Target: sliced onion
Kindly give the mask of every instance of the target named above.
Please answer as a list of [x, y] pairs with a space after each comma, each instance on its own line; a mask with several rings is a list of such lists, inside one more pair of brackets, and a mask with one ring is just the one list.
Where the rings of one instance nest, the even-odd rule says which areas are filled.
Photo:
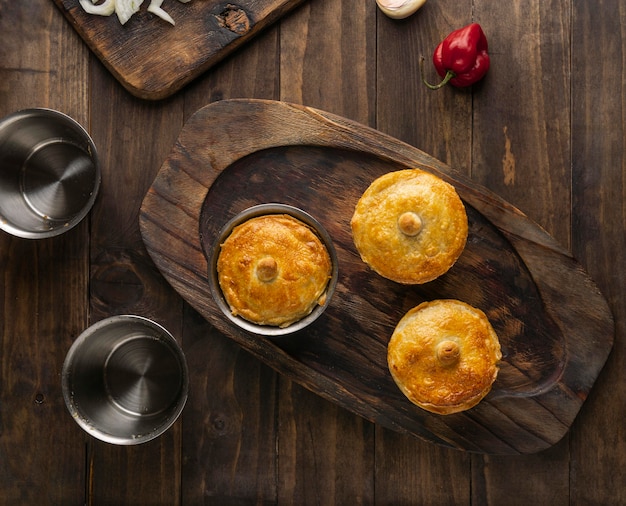
[[161, 7], [163, 0], [152, 0], [147, 10], [175, 26], [175, 22], [171, 16], [165, 11]]
[[121, 24], [124, 25], [139, 9], [144, 0], [116, 0], [115, 11]]
[[[94, 5], [99, 0], [79, 0], [80, 5], [87, 13], [104, 16], [109, 16], [115, 12], [121, 24], [124, 25], [140, 8], [145, 0], [105, 0], [102, 4]], [[175, 21], [161, 6], [164, 0], [152, 0], [147, 10], [175, 26]], [[187, 3], [191, 0], [178, 0], [182, 3]]]
[[92, 4], [94, 0], [91, 1], [87, 0], [79, 0], [80, 5], [87, 13], [92, 14], [104, 16], [109, 16], [115, 12], [116, 6], [116, 0], [105, 0], [102, 4], [96, 5]]

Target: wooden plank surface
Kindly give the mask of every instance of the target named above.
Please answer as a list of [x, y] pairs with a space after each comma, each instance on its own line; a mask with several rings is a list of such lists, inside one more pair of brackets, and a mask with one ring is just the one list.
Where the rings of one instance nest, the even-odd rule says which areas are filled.
[[[198, 386], [190, 391], [190, 399], [184, 415], [182, 504], [276, 503], [278, 474], [276, 454], [277, 432], [282, 425], [278, 420], [278, 385], [281, 380], [275, 372], [254, 358], [235, 343], [219, 332], [194, 310], [186, 305], [183, 340], [185, 350], [189, 350], [190, 382]], [[251, 44], [244, 47], [235, 59], [228, 60], [190, 86], [185, 96], [185, 119], [206, 103], [208, 93], [211, 101], [227, 98], [257, 95], [267, 99], [278, 97], [279, 73], [276, 52], [279, 42], [279, 27], [271, 27]], [[283, 448], [281, 455], [288, 454]]]
[[[95, 76], [90, 91], [92, 135], [100, 150], [100, 156], [111, 169], [104, 174], [99, 204], [91, 213], [90, 277], [89, 281], [90, 319], [92, 323], [117, 314], [139, 314], [158, 322], [182, 342], [182, 303], [155, 272], [142, 244], [137, 225], [137, 197], [147, 190], [153, 177], [150, 167], [157, 163], [172, 142], [172, 132], [184, 121], [180, 98], [172, 99], [166, 107], [159, 107], [155, 103], [135, 100], [113, 80], [110, 74], [99, 62], [91, 60], [91, 73]], [[122, 496], [127, 504], [179, 504], [181, 493], [182, 428], [180, 420], [157, 442], [137, 446], [117, 447], [91, 440], [88, 446], [88, 475], [87, 500], [89, 504], [116, 504]], [[146, 142], [147, 134], [160, 142]], [[145, 476], [158, 476], [159, 480], [146, 480]], [[118, 111], [112, 117], [111, 110]]]
[[[89, 231], [87, 223], [81, 223], [69, 233], [47, 241], [23, 241], [4, 234], [0, 235], [0, 265], [2, 276], [0, 287], [1, 320], [0, 351], [0, 504], [81, 504], [86, 482], [85, 445], [87, 440], [80, 430], [76, 430], [63, 402], [60, 372], [67, 349], [86, 324], [88, 315]], [[89, 123], [89, 106], [87, 82], [89, 55], [81, 41], [53, 9], [35, 9], [30, 5], [1, 1], [0, 6], [0, 117], [28, 107], [50, 107], [69, 114], [84, 125]], [[30, 44], [23, 44], [25, 30], [31, 33]]]
[[[626, 439], [614, 424], [626, 415], [626, 391], [622, 377], [626, 363], [624, 340], [626, 314], [626, 288], [623, 273], [626, 266], [626, 257], [621, 253], [626, 246], [626, 151], [621, 147], [626, 137], [626, 124], [620, 112], [626, 105], [626, 88], [623, 76], [626, 71], [625, 60], [615, 60], [608, 55], [624, 51], [626, 44], [624, 37], [626, 10], [622, 2], [602, 2], [599, 9], [574, 2], [572, 12], [572, 75], [578, 77], [572, 80], [572, 182], [572, 251], [587, 264], [590, 271], [604, 288], [604, 292], [614, 309], [617, 325], [617, 336], [623, 336], [599, 380], [601, 386], [591, 400], [591, 409], [582, 413], [572, 434], [571, 455], [571, 473], [580, 477], [572, 482], [571, 496], [580, 503], [626, 503], [626, 489], [611, 470], [623, 465], [621, 461]], [[588, 30], [593, 27], [594, 37], [588, 37]], [[621, 36], [614, 37], [619, 27]], [[585, 463], [590, 457], [594, 464]]]
[[[176, 504], [177, 485], [185, 504], [623, 504], [626, 498], [622, 469], [626, 463], [626, 445], [620, 425], [626, 404], [624, 344], [625, 331], [624, 232], [624, 79], [625, 15], [621, 1], [605, 0], [591, 4], [568, 0], [507, 5], [493, 0], [431, 1], [407, 21], [392, 21], [380, 14], [372, 1], [358, 6], [345, 0], [311, 0], [171, 97], [151, 108], [128, 94], [90, 51], [52, 2], [0, 2], [0, 113], [44, 104], [69, 112], [97, 135], [107, 186], [106, 212], [100, 199], [90, 220], [69, 235], [39, 245], [2, 236], [1, 251], [3, 317], [0, 338], [0, 504]], [[511, 457], [471, 456], [389, 431], [342, 410], [275, 373], [216, 331], [172, 291], [144, 255], [135, 218], [142, 196], [133, 194], [148, 186], [186, 119], [203, 106], [220, 98], [278, 98], [317, 107], [380, 129], [443, 160], [519, 207], [570, 250], [599, 285], [616, 318], [614, 351], [568, 435], [554, 447], [534, 455]], [[182, 342], [195, 371], [190, 403], [173, 433], [136, 452], [89, 441], [66, 415], [57, 381], [64, 354], [81, 328], [101, 315], [116, 312], [142, 289], [144, 298], [129, 307], [165, 322]], [[484, 84], [465, 91], [449, 89], [433, 93], [419, 86], [417, 63], [446, 33], [472, 20], [480, 21], [488, 36], [494, 64]], [[92, 252], [110, 252], [121, 243], [116, 262], [103, 254], [100, 263], [125, 266], [106, 288], [94, 286]], [[126, 273], [142, 270], [141, 283]], [[107, 292], [106, 303], [90, 294]]]

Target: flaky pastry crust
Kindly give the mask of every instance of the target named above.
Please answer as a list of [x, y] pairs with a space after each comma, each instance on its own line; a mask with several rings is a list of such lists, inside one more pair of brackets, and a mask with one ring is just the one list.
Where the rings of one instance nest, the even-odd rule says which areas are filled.
[[458, 300], [437, 300], [423, 303], [408, 312], [399, 322], [388, 344], [388, 364], [391, 375], [400, 389], [409, 400], [420, 407], [431, 412], [444, 415], [467, 410], [479, 403], [490, 391], [498, 373], [498, 362], [502, 357], [498, 337], [485, 314], [480, 310]]
[[329, 253], [320, 239], [308, 225], [289, 215], [275, 214], [252, 218], [234, 228], [221, 246], [217, 262], [218, 279], [220, 287], [233, 315], [238, 315], [255, 324], [285, 327], [309, 315], [316, 306], [324, 303], [328, 283], [331, 277], [332, 265]]
[[464, 249], [468, 233], [468, 223], [464, 205], [453, 187], [438, 177], [420, 169], [407, 169], [388, 173], [376, 179], [363, 194], [357, 203], [351, 222], [354, 243], [363, 261], [379, 274], [394, 281], [405, 284], [419, 284], [431, 281], [448, 271], [456, 261]]

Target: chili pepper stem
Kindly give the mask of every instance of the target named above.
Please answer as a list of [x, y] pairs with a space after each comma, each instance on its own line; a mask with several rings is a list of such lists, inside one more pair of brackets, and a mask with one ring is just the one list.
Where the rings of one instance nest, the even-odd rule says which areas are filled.
[[424, 57], [421, 57], [420, 64], [420, 72], [422, 81], [429, 89], [433, 90], [437, 90], [441, 88], [447, 84], [450, 80], [454, 78], [456, 74], [452, 70], [447, 70], [446, 74], [441, 82], [435, 85], [429, 83], [426, 79], [424, 73]]

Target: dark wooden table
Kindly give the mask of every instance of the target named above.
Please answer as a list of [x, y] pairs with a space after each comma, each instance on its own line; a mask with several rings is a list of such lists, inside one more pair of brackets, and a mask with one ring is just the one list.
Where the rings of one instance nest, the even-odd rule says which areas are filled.
[[[624, 435], [626, 384], [624, 348], [626, 312], [626, 163], [624, 138], [626, 13], [620, 0], [598, 2], [530, 0], [522, 4], [490, 0], [431, 0], [417, 14], [401, 22], [384, 17], [372, 0], [309, 0], [180, 91], [160, 102], [135, 98], [114, 79], [50, 0], [0, 1], [0, 116], [39, 105], [64, 111], [86, 126], [98, 147], [103, 169], [103, 187], [89, 219], [61, 237], [33, 242], [0, 234], [0, 303], [3, 309], [0, 330], [0, 504], [188, 504], [379, 504], [383, 505], [512, 504], [626, 504], [626, 441]], [[321, 398], [272, 371], [206, 322], [171, 288], [149, 258], [140, 234], [138, 216], [141, 202], [186, 120], [203, 105], [225, 98], [264, 98], [305, 104], [366, 124], [432, 154], [521, 209], [563, 244], [594, 278], [614, 313], [616, 329], [614, 350], [568, 434], [558, 444], [537, 454], [518, 456], [492, 456], [447, 449], [378, 427]], [[62, 400], [60, 372], [67, 349], [85, 327], [105, 317], [125, 313], [147, 316], [166, 326], [183, 345], [191, 372], [191, 395], [182, 417], [165, 435], [142, 446], [111, 446], [88, 437], [73, 421]], [[419, 81], [419, 56], [429, 55], [443, 35], [473, 20], [481, 23], [489, 39], [493, 65], [485, 81], [469, 90], [428, 91]]]

